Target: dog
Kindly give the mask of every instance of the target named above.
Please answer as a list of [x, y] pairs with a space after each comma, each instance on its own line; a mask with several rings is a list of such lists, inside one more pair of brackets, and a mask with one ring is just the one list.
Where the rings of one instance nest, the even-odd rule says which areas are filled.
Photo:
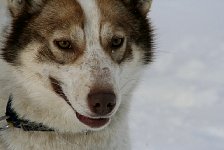
[[153, 56], [153, 31], [151, 23], [147, 15], [150, 10], [151, 0], [8, 0], [8, 8], [11, 18], [11, 22], [6, 31], [3, 41], [1, 50], [0, 71], [0, 115], [5, 117], [1, 117], [0, 146], [0, 150], [131, 150], [131, 143], [129, 138], [128, 115], [128, 111], [133, 91], [140, 78], [142, 72], [146, 66], [152, 62]]

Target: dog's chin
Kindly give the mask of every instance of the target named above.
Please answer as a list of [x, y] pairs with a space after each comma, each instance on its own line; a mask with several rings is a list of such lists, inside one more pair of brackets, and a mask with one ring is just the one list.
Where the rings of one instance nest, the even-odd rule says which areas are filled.
[[111, 118], [107, 117], [109, 118], [93, 118], [82, 115], [80, 113], [76, 112], [76, 116], [80, 123], [84, 125], [85, 126], [87, 130], [96, 131], [101, 130], [108, 126], [110, 124]]

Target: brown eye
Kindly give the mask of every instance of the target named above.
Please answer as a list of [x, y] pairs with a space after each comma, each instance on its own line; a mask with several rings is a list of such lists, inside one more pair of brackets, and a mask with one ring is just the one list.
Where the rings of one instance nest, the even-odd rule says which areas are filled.
[[115, 49], [122, 47], [124, 42], [124, 38], [115, 36], [112, 38], [111, 45], [111, 47]]
[[72, 49], [72, 45], [70, 41], [55, 41], [56, 46], [60, 49], [64, 50], [68, 50]]

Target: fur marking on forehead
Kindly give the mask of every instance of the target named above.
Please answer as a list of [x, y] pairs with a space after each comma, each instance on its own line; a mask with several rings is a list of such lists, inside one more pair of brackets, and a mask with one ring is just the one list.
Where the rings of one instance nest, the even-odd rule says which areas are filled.
[[96, 0], [77, 0], [77, 1], [80, 5], [81, 6], [85, 16], [85, 31], [86, 37], [87, 47], [92, 46], [98, 42], [99, 42], [100, 18], [100, 12], [98, 7], [97, 4]]

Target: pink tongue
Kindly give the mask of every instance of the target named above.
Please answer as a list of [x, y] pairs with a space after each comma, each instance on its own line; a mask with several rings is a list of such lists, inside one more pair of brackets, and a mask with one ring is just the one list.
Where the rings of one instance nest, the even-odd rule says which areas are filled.
[[76, 115], [79, 120], [86, 125], [91, 127], [94, 128], [99, 128], [103, 126], [107, 123], [108, 123], [109, 119], [109, 118], [94, 119], [87, 117], [84, 116], [76, 112]]

